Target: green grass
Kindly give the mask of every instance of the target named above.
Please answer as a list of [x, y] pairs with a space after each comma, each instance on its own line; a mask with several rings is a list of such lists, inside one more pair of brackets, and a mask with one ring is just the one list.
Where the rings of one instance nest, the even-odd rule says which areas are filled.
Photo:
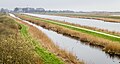
[[42, 64], [40, 63], [45, 64], [63, 64], [65, 63], [56, 56], [52, 53], [51, 53], [45, 49], [41, 46], [40, 45], [38, 41], [32, 38], [28, 32], [28, 27], [22, 24], [17, 23], [16, 21], [7, 15], [5, 14], [1, 14], [0, 12], [0, 64]]
[[19, 27], [21, 27], [17, 24], [16, 23], [13, 19], [9, 17], [5, 14], [0, 14], [0, 64], [33, 64], [40, 63], [35, 60], [40, 60], [39, 56], [37, 55], [33, 49], [33, 45], [32, 47], [29, 42], [23, 38], [22, 39], [21, 35], [19, 31]]
[[40, 46], [38, 41], [34, 39], [30, 36], [29, 35], [28, 31], [28, 27], [27, 27], [24, 25], [20, 24], [21, 28], [22, 27], [21, 31], [20, 31], [23, 36], [27, 39], [35, 46], [35, 50], [38, 55], [42, 58], [44, 64], [64, 64], [64, 62], [58, 58], [53, 54], [49, 52], [45, 49]]
[[120, 42], [120, 38], [116, 38], [111, 36], [103, 35], [105, 34], [100, 34], [93, 32], [81, 29], [77, 28], [71, 27], [73, 25], [69, 25], [69, 26], [66, 24], [62, 25], [63, 23], [53, 21], [49, 20], [43, 19], [38, 18], [29, 16], [25, 16], [25, 17], [32, 18], [37, 20], [41, 20], [41, 21], [53, 24], [65, 27], [66, 28], [67, 28], [77, 31], [84, 33], [86, 33], [92, 35], [96, 37], [98, 37], [110, 40], [111, 41], [113, 41]]
[[72, 27], [69, 25], [70, 26], [64, 25], [63, 26], [61, 22], [60, 25], [58, 21], [57, 23], [53, 21], [52, 22], [49, 20], [43, 20], [43, 21], [54, 24], [65, 27], [66, 28], [67, 28], [81, 32], [86, 33], [92, 35], [96, 37], [96, 36], [99, 37], [107, 39], [114, 41], [116, 41], [120, 42], [120, 38], [116, 38], [111, 36], [107, 36], [103, 34], [99, 34], [94, 32], [89, 31], [76, 28]]

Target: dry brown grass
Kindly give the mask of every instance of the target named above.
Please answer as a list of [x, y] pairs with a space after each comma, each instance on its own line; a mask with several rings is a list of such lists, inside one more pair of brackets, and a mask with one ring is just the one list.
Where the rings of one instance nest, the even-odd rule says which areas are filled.
[[[84, 63], [79, 61], [74, 55], [73, 57], [73, 54], [68, 52], [64, 50], [61, 50], [58, 46], [54, 44], [52, 40], [47, 37], [47, 35], [46, 35], [41, 31], [31, 25], [28, 24], [17, 19], [15, 19], [23, 24], [27, 25], [29, 27], [29, 31], [31, 35], [39, 40], [41, 45], [52, 53], [53, 53], [60, 58], [67, 64], [84, 64]], [[34, 23], [36, 23], [35, 21]]]
[[[113, 22], [120, 23], [120, 19], [109, 18], [105, 18], [95, 17], [91, 17], [90, 15], [86, 16], [88, 15], [84, 16], [85, 15], [81, 16], [83, 15], [75, 15], [69, 14], [71, 15], [67, 14], [53, 14], [51, 15], [64, 16], [74, 18], [78, 18], [91, 19], [102, 20], [106, 22]], [[94, 16], [94, 15], [93, 14], [93, 16]], [[106, 15], [106, 17], [107, 17], [107, 16]]]
[[[106, 29], [101, 29], [94, 27], [84, 26], [77, 24], [67, 22], [57, 21], [59, 20], [55, 20], [43, 18], [42, 19], [50, 20], [62, 23], [71, 25], [79, 27], [85, 28], [97, 31], [103, 32], [114, 35], [119, 36], [120, 36], [120, 32], [110, 31]], [[29, 17], [33, 17], [35, 16], [31, 16]], [[30, 16], [28, 15], [27, 15], [25, 16]], [[24, 14], [23, 13], [23, 15], [24, 15]]]
[[[115, 35], [120, 36], [120, 32], [110, 31], [106, 29], [101, 29], [94, 27], [84, 26], [77, 24], [66, 22], [64, 22], [56, 20], [48, 19], [44, 18], [42, 19], [50, 20], [62, 23], [71, 25], [79, 27], [85, 28], [97, 31], [103, 32]], [[31, 15], [31, 17], [32, 17], [32, 16]]]
[[120, 46], [119, 42], [114, 42], [101, 38], [90, 35], [85, 33], [79, 32], [65, 28], [61, 26], [56, 25], [44, 22], [41, 20], [42, 21], [31, 18], [26, 17], [23, 15], [24, 16], [20, 15], [19, 17], [21, 17], [21, 18], [29, 21], [36, 24], [41, 26], [47, 29], [50, 29], [57, 32], [71, 37], [79, 39], [84, 42], [90, 43], [90, 44], [99, 46], [103, 47], [106, 52], [114, 54], [120, 55], [120, 51], [118, 50], [120, 50]]
[[25, 39], [22, 38], [19, 32], [19, 27], [20, 27], [19, 25], [15, 23], [15, 21], [9, 18], [5, 15], [6, 16], [1, 17], [0, 15], [0, 64], [41, 64], [42, 62], [35, 52], [34, 53], [34, 49], [30, 43], [30, 42]]

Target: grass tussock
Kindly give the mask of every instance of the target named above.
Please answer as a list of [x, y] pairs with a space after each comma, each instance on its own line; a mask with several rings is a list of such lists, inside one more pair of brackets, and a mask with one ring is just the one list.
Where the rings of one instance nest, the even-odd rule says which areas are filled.
[[21, 37], [20, 32], [19, 34], [20, 27], [15, 21], [8, 17], [4, 14], [0, 15], [0, 64], [39, 64], [43, 62], [41, 60], [34, 51], [34, 49], [30, 43], [25, 39]]
[[[48, 38], [47, 35], [46, 35], [41, 31], [34, 27], [26, 23], [22, 22], [24, 24], [28, 26], [29, 26], [29, 31], [35, 38], [39, 39], [41, 45], [52, 53], [53, 53], [60, 58], [67, 64], [83, 64], [83, 62], [81, 62], [78, 60], [77, 59], [74, 55], [73, 57], [73, 54], [65, 51], [66, 50], [62, 50], [57, 46], [53, 43], [53, 41]], [[20, 22], [21, 22], [21, 21], [20, 20]], [[43, 44], [43, 42], [44, 42], [44, 43]]]
[[66, 28], [62, 26], [60, 26], [53, 24], [45, 22], [44, 23], [44, 19], [36, 18], [37, 17], [32, 17], [21, 15], [18, 16], [23, 19], [24, 19], [36, 24], [48, 29], [50, 29], [57, 32], [71, 37], [76, 38], [84, 42], [86, 42], [94, 45], [101, 46], [103, 47], [106, 52], [108, 52], [110, 50], [109, 54], [111, 51], [113, 55], [114, 54], [115, 54], [119, 55], [120, 51], [118, 50], [120, 50], [120, 46], [119, 42], [115, 42], [102, 38], [96, 37], [92, 35], [86, 33], [80, 32]]

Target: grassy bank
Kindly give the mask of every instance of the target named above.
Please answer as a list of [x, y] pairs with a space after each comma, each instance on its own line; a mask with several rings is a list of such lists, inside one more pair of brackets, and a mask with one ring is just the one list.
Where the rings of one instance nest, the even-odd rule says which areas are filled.
[[[61, 26], [74, 30], [85, 33], [93, 35], [99, 37], [110, 40], [120, 42], [120, 37], [119, 36], [117, 37], [112, 37], [115, 35], [111, 36], [105, 34], [107, 33], [103, 34], [101, 31], [101, 33], [97, 33], [97, 31], [93, 31], [88, 29], [83, 28], [74, 26], [72, 25], [65, 24], [60, 22], [56, 22], [51, 20], [36, 18], [34, 18], [34, 19], [42, 21], [53, 24]], [[25, 17], [31, 18], [33, 17], [27, 16]]]
[[28, 42], [30, 42], [34, 45], [35, 49], [35, 50], [37, 53], [42, 59], [44, 64], [64, 64], [63, 61], [62, 61], [59, 59], [53, 54], [49, 52], [45, 49], [40, 46], [38, 41], [34, 40], [33, 38], [29, 36], [28, 29], [26, 26], [22, 25], [21, 24], [22, 30], [21, 28], [21, 33], [25, 38], [26, 39], [30, 41]]
[[5, 14], [0, 14], [0, 64], [63, 64], [65, 63], [54, 54], [48, 51], [39, 44], [39, 41], [35, 40], [37, 39], [32, 38], [30, 34], [28, 32], [29, 27], [28, 29], [28, 27], [22, 24], [18, 23], [13, 19]]
[[44, 19], [36, 18], [37, 17], [22, 16], [18, 16], [21, 17], [23, 19], [27, 20], [31, 22], [41, 26], [45, 28], [53, 30], [59, 33], [61, 33], [65, 35], [67, 35], [74, 38], [80, 39], [82, 41], [87, 42], [91, 44], [98, 45], [104, 47], [104, 50], [109, 53], [116, 54], [118, 54], [119, 56], [120, 52], [120, 44], [118, 43], [120, 39], [118, 38], [116, 38], [108, 36], [101, 34], [100, 34], [86, 30], [82, 29], [79, 28], [79, 29], [75, 27], [73, 27], [70, 25], [63, 24], [56, 22]]
[[[84, 15], [78, 14], [51, 14], [51, 15], [64, 16], [76, 18], [83, 18], [90, 19], [102, 20], [103, 17], [103, 21], [105, 17], [106, 18], [113, 19], [113, 23], [114, 21], [114, 19], [119, 19], [118, 22], [119, 20], [120, 22], [120, 17], [115, 16], [111, 16], [103, 15], [104, 14], [100, 15], [97, 15], [93, 14], [95, 15], [91, 14], [87, 14], [89, 15], [85, 14]], [[106, 33], [118, 36], [120, 36], [120, 32], [112, 31], [110, 31], [106, 29], [98, 29], [100, 28], [86, 26], [82, 26], [78, 24], [71, 23], [65, 22], [61, 22], [63, 23], [73, 25], [79, 27], [85, 28], [97, 31]], [[56, 20], [51, 20], [53, 21], [58, 21]], [[50, 20], [52, 19], [48, 19]], [[59, 20], [58, 22], [60, 22]], [[102, 19], [100, 19], [100, 18], [101, 18]]]
[[42, 61], [40, 57], [38, 57], [38, 56], [33, 49], [35, 48], [28, 42], [29, 41], [23, 38], [22, 37], [19, 31], [20, 30], [20, 26], [12, 19], [10, 18], [5, 14], [0, 14], [0, 64], [42, 64]]
[[[80, 26], [82, 25], [72, 23], [59, 21], [58, 20], [46, 19], [47, 20], [55, 21], [58, 22], [71, 25], [74, 26], [84, 28], [96, 31], [101, 32], [102, 32], [113, 35], [118, 36], [120, 36], [120, 33], [119, 32], [104, 30], [106, 29], [101, 29], [94, 27], [84, 26]], [[44, 17], [44, 19], [45, 19], [45, 18]]]
[[[120, 37], [120, 33], [119, 32], [104, 30], [106, 29], [99, 29], [95, 27], [84, 26], [80, 26], [82, 25], [72, 23], [59, 21], [58, 20], [46, 19], [44, 17], [44, 20], [54, 21], [57, 22], [68, 25], [69, 23], [69, 25], [79, 27], [92, 30], [95, 31], [104, 33], [109, 34]], [[32, 16], [29, 16], [29, 18], [32, 18]], [[26, 14], [26, 16], [27, 16], [27, 15]], [[36, 19], [37, 19], [37, 18], [36, 17]], [[53, 22], [52, 21], [52, 23], [53, 23]]]
[[[29, 28], [28, 30], [33, 37], [40, 41], [39, 43], [40, 43], [42, 47], [46, 49], [50, 52], [55, 54], [55, 55], [61, 59], [62, 59], [62, 62], [63, 60], [65, 64], [84, 64], [84, 63], [80, 61], [74, 56], [73, 55], [73, 54], [61, 49], [57, 46], [54, 44], [52, 40], [48, 38], [48, 36], [43, 33], [43, 32], [39, 30], [35, 27], [28, 24], [20, 20], [16, 19], [18, 21], [23, 24], [27, 25]], [[41, 49], [36, 48], [39, 50]], [[25, 31], [26, 31], [27, 30], [22, 30]], [[42, 52], [41, 54], [43, 54]], [[26, 33], [27, 32], [25, 32], [25, 33]]]
[[113, 37], [108, 35], [103, 34], [94, 32], [86, 29], [77, 27], [70, 25], [60, 23], [48, 20], [43, 20], [43, 21], [54, 24], [68, 28], [74, 30], [85, 33], [95, 36], [103, 38], [114, 41], [120, 42], [120, 38]]

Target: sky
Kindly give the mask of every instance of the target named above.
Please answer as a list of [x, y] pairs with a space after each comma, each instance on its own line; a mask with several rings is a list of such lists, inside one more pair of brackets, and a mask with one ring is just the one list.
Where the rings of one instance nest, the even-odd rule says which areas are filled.
[[0, 3], [0, 8], [4, 8], [13, 9], [16, 7], [29, 7], [40, 8], [44, 8], [48, 10], [48, 9], [53, 10], [66, 10], [81, 11], [120, 11], [120, 0], [1, 0]]

